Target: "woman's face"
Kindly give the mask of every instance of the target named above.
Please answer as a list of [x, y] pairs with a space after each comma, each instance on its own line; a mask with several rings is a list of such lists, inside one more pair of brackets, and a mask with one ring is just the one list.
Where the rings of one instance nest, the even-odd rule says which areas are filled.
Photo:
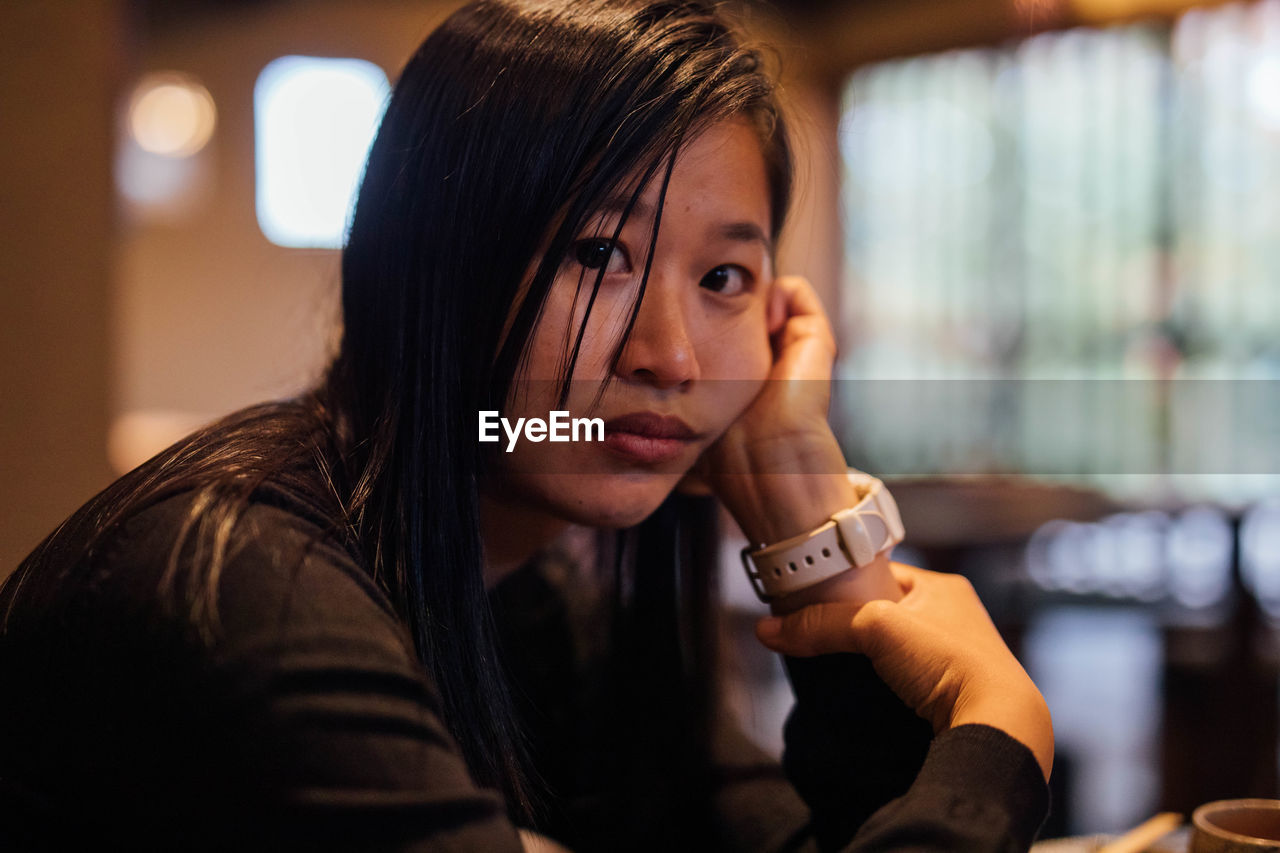
[[[518, 417], [550, 420], [563, 372], [600, 267], [606, 271], [585, 330], [566, 408], [569, 418], [601, 418], [605, 423], [605, 441], [533, 442], [522, 433], [509, 453], [506, 433], [493, 448], [502, 480], [489, 496], [575, 523], [604, 527], [625, 527], [639, 523], [659, 506], [701, 454], [743, 412], [761, 388], [773, 361], [765, 312], [774, 277], [769, 240], [771, 222], [766, 168], [757, 134], [745, 119], [716, 123], [685, 146], [674, 164], [644, 297], [616, 369], [608, 364], [638, 295], [661, 184], [660, 173], [641, 194], [615, 244], [609, 242], [620, 217], [620, 205], [609, 205], [593, 217], [558, 271], [530, 343], [529, 358], [518, 375], [504, 417], [514, 426]], [[602, 381], [613, 378], [597, 406], [591, 407]]]

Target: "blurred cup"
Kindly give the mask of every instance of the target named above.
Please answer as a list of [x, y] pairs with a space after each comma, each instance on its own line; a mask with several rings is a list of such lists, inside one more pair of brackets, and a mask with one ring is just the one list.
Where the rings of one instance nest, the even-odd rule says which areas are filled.
[[1237, 799], [1211, 802], [1197, 808], [1192, 815], [1193, 828], [1189, 853], [1256, 853], [1260, 851], [1280, 851], [1280, 800], [1268, 799]]

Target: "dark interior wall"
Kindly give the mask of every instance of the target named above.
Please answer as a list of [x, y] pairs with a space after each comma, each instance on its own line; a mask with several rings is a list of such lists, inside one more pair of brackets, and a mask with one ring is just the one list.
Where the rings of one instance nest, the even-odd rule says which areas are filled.
[[25, 0], [0, 4], [0, 577], [4, 576], [67, 513], [110, 480], [105, 447], [109, 400], [110, 255], [113, 232], [110, 120], [122, 67], [125, 24], [121, 0]]

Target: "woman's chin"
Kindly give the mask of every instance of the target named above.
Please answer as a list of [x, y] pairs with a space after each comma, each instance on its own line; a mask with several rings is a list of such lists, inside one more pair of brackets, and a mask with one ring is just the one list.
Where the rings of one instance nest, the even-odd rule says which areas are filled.
[[575, 524], [608, 529], [623, 529], [639, 524], [656, 511], [672, 492], [681, 479], [681, 474], [648, 474], [642, 477], [612, 476], [588, 476], [567, 478], [571, 493], [559, 492], [554, 502], [559, 513]]
[[638, 525], [650, 516], [657, 509], [660, 503], [638, 509], [632, 508], [620, 509], [599, 514], [590, 520], [582, 523], [601, 529], [624, 529]]

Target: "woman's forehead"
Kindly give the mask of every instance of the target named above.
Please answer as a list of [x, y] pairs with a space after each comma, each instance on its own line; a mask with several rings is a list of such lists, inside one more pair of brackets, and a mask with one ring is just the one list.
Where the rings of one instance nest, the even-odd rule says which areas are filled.
[[624, 188], [607, 196], [590, 216], [590, 220], [615, 222], [622, 215], [644, 222], [652, 222], [661, 201], [665, 217], [673, 213], [699, 215], [740, 225], [746, 223], [751, 227], [730, 229], [735, 233], [760, 232], [767, 245], [771, 215], [768, 176], [761, 144], [754, 128], [744, 117], [715, 122], [699, 133], [679, 150], [664, 189], [665, 169], [658, 169], [641, 188], [636, 177], [624, 183]]

